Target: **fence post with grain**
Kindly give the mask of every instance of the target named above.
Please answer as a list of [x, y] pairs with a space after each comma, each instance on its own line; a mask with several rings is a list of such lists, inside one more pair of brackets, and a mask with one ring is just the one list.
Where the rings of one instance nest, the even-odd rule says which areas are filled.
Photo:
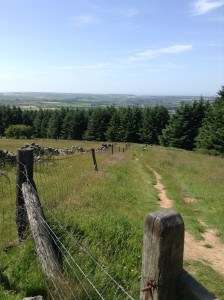
[[[34, 162], [33, 155], [33, 149], [22, 149], [17, 151], [17, 211], [17, 225], [20, 239], [22, 237], [24, 229], [24, 216], [25, 214], [28, 219], [30, 227], [33, 237], [38, 258], [44, 274], [45, 274], [51, 285], [52, 279], [60, 287], [61, 295], [62, 296], [66, 295], [65, 283], [59, 261], [59, 250], [56, 242], [53, 238], [54, 235], [52, 230], [48, 224], [45, 217], [33, 178], [33, 166]], [[22, 216], [23, 218], [21, 218], [21, 212], [23, 212]]]
[[184, 223], [180, 214], [174, 210], [168, 209], [152, 212], [146, 217], [145, 221], [143, 247], [141, 284], [140, 300], [216, 300], [215, 296], [212, 294], [183, 269], [184, 234]]
[[33, 149], [30, 149], [26, 148], [24, 149], [18, 149], [17, 152], [17, 169], [16, 190], [16, 221], [18, 236], [19, 241], [22, 241], [24, 232], [26, 228], [27, 224], [27, 218], [24, 200], [22, 192], [22, 184], [28, 180], [29, 179], [33, 184]]

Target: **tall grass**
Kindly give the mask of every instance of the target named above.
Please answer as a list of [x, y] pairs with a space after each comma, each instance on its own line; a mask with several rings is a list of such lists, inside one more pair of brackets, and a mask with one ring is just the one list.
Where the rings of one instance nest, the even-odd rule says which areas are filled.
[[[95, 173], [92, 161], [91, 154], [72, 156], [66, 159], [53, 159], [43, 164], [35, 165], [34, 178], [47, 217], [54, 227], [54, 225], [46, 208], [50, 209], [67, 229], [80, 239], [82, 243], [94, 257], [135, 299], [139, 299], [143, 229], [144, 218], [147, 213], [160, 209], [157, 199], [157, 192], [154, 187], [155, 178], [144, 165], [148, 164], [161, 174], [169, 195], [174, 201], [175, 208], [182, 214], [187, 229], [193, 232], [199, 239], [204, 229], [198, 220], [202, 219], [210, 226], [218, 230], [223, 239], [223, 222], [221, 218], [223, 212], [222, 201], [223, 159], [210, 157], [193, 153], [157, 147], [150, 147], [143, 152], [143, 145], [132, 145], [126, 153], [118, 152], [118, 145], [113, 155], [109, 152], [96, 155], [99, 171]], [[5, 193], [4, 203], [11, 203], [6, 211], [10, 217], [11, 235], [6, 234], [4, 244], [12, 244], [7, 252], [2, 251], [0, 255], [0, 272], [1, 280], [5, 283], [0, 286], [0, 299], [17, 299], [39, 293], [46, 296], [47, 290], [42, 280], [42, 274], [39, 269], [33, 244], [31, 239], [19, 245], [14, 243], [16, 232], [14, 215], [15, 209], [13, 200], [15, 196], [14, 187], [11, 196], [7, 198], [9, 192]], [[221, 281], [224, 277], [214, 272], [209, 272], [208, 267], [190, 262], [185, 262], [185, 266], [195, 274], [196, 278], [206, 285], [209, 278], [215, 283], [210, 290], [222, 299]], [[50, 141], [35, 141], [39, 144], [63, 149], [76, 143], [73, 141], [55, 141], [56, 146]], [[8, 173], [12, 188], [15, 184], [15, 170], [11, 169]], [[183, 201], [184, 197], [195, 197], [197, 201], [190, 204]], [[97, 144], [76, 142], [85, 148], [90, 148]], [[20, 146], [13, 144], [8, 149], [12, 151]], [[97, 271], [95, 281], [101, 281], [101, 276]], [[0, 214], [2, 214], [2, 207], [0, 202]], [[215, 215], [219, 221], [213, 220]], [[24, 280], [24, 276], [31, 281]], [[65, 244], [70, 242], [65, 239]]]
[[[36, 172], [36, 180], [40, 195], [44, 194], [44, 199], [48, 199], [46, 205], [51, 206], [58, 218], [68, 227], [75, 228], [76, 234], [82, 235], [82, 243], [88, 248], [91, 253], [113, 276], [122, 285], [136, 298], [138, 299], [141, 269], [141, 259], [143, 226], [144, 218], [148, 211], [152, 211], [156, 209], [156, 194], [153, 185], [145, 175], [145, 171], [133, 158], [131, 152], [117, 153], [113, 156], [109, 153], [101, 154], [96, 155], [99, 169], [98, 173], [93, 170], [91, 159], [88, 155], [82, 155], [77, 158], [58, 161], [53, 162], [54, 166], [48, 170], [40, 170]], [[54, 173], [59, 174], [60, 170], [62, 171], [57, 180]]]
[[[184, 220], [186, 230], [190, 231], [197, 239], [202, 239], [202, 233], [207, 229], [201, 221], [205, 222], [209, 228], [215, 228], [223, 243], [224, 241], [224, 207], [223, 203], [224, 195], [224, 190], [223, 186], [224, 178], [224, 159], [219, 157], [214, 157], [192, 152], [182, 150], [157, 147], [152, 147], [144, 148], [139, 145], [137, 152], [144, 166], [146, 163], [156, 170], [162, 177], [162, 182], [165, 186], [168, 196], [173, 200], [174, 209], [181, 213]], [[224, 300], [224, 292], [223, 288], [224, 276], [217, 273], [210, 267], [199, 262], [185, 261], [184, 266], [192, 275], [220, 299]], [[188, 202], [185, 198], [193, 198], [195, 201]]]
[[[198, 220], [204, 220], [208, 225], [208, 226], [217, 230], [221, 239], [224, 243], [224, 204], [223, 206], [224, 192], [223, 186], [224, 178], [224, 158], [208, 156], [192, 152], [174, 149], [168, 149], [160, 147], [149, 147], [147, 151], [145, 152], [143, 161], [149, 164], [161, 174], [168, 194], [174, 200], [174, 207], [183, 214], [186, 221], [186, 227], [194, 233], [198, 239], [205, 228]], [[186, 198], [195, 198], [195, 202], [187, 203]]]

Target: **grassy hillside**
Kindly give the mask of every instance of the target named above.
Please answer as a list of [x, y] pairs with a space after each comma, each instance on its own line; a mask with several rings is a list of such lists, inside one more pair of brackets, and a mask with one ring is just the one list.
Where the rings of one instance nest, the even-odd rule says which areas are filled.
[[[222, 203], [223, 199], [224, 160], [216, 157], [209, 157], [185, 151], [155, 147], [149, 147], [144, 150], [143, 145], [133, 145], [125, 152], [118, 152], [118, 147], [124, 145], [117, 145], [113, 156], [110, 152], [97, 154], [98, 172], [93, 171], [92, 159], [90, 154], [75, 156], [65, 159], [56, 159], [35, 166], [34, 178], [48, 219], [54, 225], [51, 213], [56, 216], [67, 230], [75, 235], [102, 266], [131, 294], [134, 299], [138, 299], [141, 273], [141, 260], [144, 216], [150, 212], [160, 209], [156, 189], [154, 188], [155, 180], [154, 174], [146, 168], [146, 164], [157, 171], [162, 177], [162, 181], [170, 198], [174, 199], [174, 208], [182, 214], [186, 228], [190, 232], [198, 239], [202, 239], [202, 234], [206, 229], [199, 220], [203, 220], [209, 226], [217, 230], [222, 241], [224, 241], [223, 207]], [[0, 299], [20, 299], [25, 296], [41, 294], [46, 296], [48, 290], [43, 283], [42, 274], [38, 266], [32, 239], [27, 232], [27, 240], [19, 245], [16, 241], [15, 210], [15, 167], [5, 169], [1, 166], [0, 170], [5, 172], [8, 177], [0, 176], [0, 222], [1, 227], [0, 238], [1, 251], [0, 258]], [[224, 277], [216, 272], [205, 263], [187, 260], [184, 267], [220, 299], [224, 299], [223, 281]], [[62, 148], [77, 145], [89, 148], [98, 144], [69, 141], [55, 141], [43, 140], [37, 142], [41, 145]], [[0, 140], [0, 149], [6, 149], [14, 151], [22, 145], [23, 141]], [[184, 202], [185, 197], [197, 199], [192, 203]], [[56, 227], [59, 235], [63, 233]], [[96, 272], [97, 281], [101, 280]], [[70, 244], [64, 236], [65, 243]]]

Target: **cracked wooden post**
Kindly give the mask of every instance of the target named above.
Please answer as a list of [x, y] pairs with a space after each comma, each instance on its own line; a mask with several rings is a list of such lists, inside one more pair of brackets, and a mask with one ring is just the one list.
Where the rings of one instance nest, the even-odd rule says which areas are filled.
[[31, 184], [27, 183], [22, 183], [22, 190], [30, 226], [33, 237], [35, 243], [36, 249], [40, 263], [45, 274], [50, 278], [55, 278], [59, 277], [60, 273], [59, 260], [58, 253], [56, 250], [56, 246], [54, 242], [52, 237], [53, 235], [49, 226], [46, 221], [41, 205], [40, 201], [35, 188]]
[[60, 252], [57, 238], [47, 222], [36, 190], [36, 187], [31, 184], [24, 182], [22, 185], [22, 191], [26, 208], [28, 218], [35, 245], [38, 258], [43, 272], [46, 276], [48, 283], [51, 287], [51, 293], [54, 299], [69, 299], [69, 291], [67, 287], [67, 284], [64, 278], [60, 264]]
[[22, 185], [23, 183], [28, 181], [28, 180], [32, 182], [33, 180], [33, 149], [26, 148], [24, 149], [18, 149], [17, 152], [17, 168], [16, 201], [16, 220], [18, 236], [19, 241], [22, 241], [24, 232], [26, 228], [27, 224], [27, 219], [25, 206], [24, 199], [22, 193]]
[[177, 286], [179, 278], [181, 274], [183, 266], [184, 235], [184, 225], [183, 220], [179, 213], [170, 209], [157, 211], [150, 214], [145, 218], [144, 239], [142, 266], [142, 272], [141, 285], [140, 300], [172, 300], [176, 299]]

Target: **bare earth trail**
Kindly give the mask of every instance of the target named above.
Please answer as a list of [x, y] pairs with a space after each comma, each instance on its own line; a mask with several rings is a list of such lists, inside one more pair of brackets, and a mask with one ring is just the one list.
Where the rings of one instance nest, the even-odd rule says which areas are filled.
[[[210, 266], [217, 272], [224, 275], [224, 245], [221, 241], [217, 236], [215, 230], [206, 228], [207, 229], [203, 235], [204, 240], [198, 242], [192, 235], [185, 230], [184, 259], [198, 261]], [[158, 198], [161, 208], [172, 208], [173, 204], [172, 200], [168, 198], [165, 188], [161, 182], [161, 176], [153, 169], [147, 165], [145, 166], [154, 174], [156, 178], [156, 182], [155, 187], [158, 191]], [[200, 222], [206, 227], [208, 226], [202, 221]]]

